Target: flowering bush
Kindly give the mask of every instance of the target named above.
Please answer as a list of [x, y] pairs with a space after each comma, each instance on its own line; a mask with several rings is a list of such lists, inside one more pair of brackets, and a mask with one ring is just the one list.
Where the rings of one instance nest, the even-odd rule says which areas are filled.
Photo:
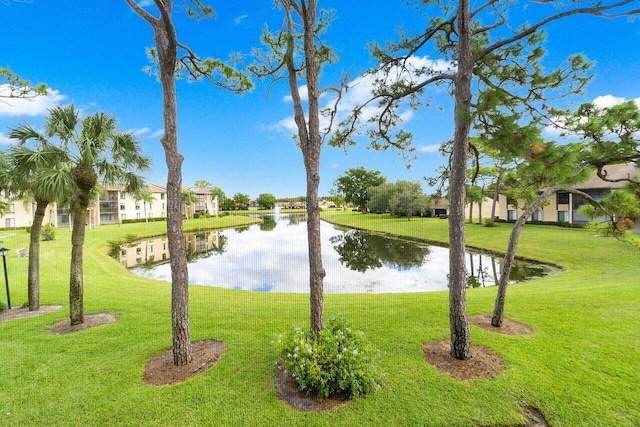
[[378, 370], [375, 362], [379, 356], [379, 352], [365, 340], [363, 332], [355, 332], [350, 329], [346, 320], [341, 317], [331, 317], [326, 327], [316, 336], [295, 326], [277, 341], [279, 355], [286, 371], [291, 372], [297, 382], [300, 389], [309, 392], [316, 392], [320, 399], [335, 393], [346, 393], [352, 398], [374, 391], [381, 386], [383, 376]]

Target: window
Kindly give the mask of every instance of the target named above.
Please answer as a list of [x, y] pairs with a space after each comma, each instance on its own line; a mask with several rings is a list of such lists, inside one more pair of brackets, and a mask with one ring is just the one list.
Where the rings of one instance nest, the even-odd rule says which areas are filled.
[[514, 222], [517, 218], [517, 210], [508, 210], [507, 213], [507, 220], [514, 220]]
[[569, 193], [567, 192], [558, 192], [557, 195], [557, 205], [568, 205], [569, 203]]
[[126, 250], [122, 250], [121, 252], [121, 256], [125, 257], [127, 254]]
[[136, 213], [136, 218], [139, 219], [141, 218], [141, 214], [140, 213]]
[[[161, 200], [165, 200], [165, 193], [161, 193], [160, 196]], [[164, 204], [163, 205], [164, 207]]]
[[125, 205], [124, 204], [120, 204], [120, 210], [125, 210]]
[[515, 199], [511, 197], [507, 197], [507, 205], [516, 206], [517, 204]]
[[576, 211], [579, 207], [588, 203], [587, 199], [582, 196], [578, 194], [574, 194], [572, 198], [572, 209]]
[[126, 214], [121, 214], [121, 220], [125, 220], [126, 218]]
[[11, 228], [15, 227], [15, 219], [13, 218], [5, 218], [5, 228]]
[[567, 211], [558, 211], [558, 222], [562, 222], [567, 223], [569, 222], [569, 212]]
[[153, 214], [150, 210], [150, 212], [148, 212], [148, 218], [153, 218]]
[[126, 193], [122, 192], [120, 194], [120, 198], [121, 200], [125, 200], [126, 198]]
[[15, 213], [15, 203], [14, 205], [13, 203], [9, 205], [9, 208], [8, 213]]
[[142, 254], [142, 250], [139, 246], [137, 249], [136, 247], [136, 255], [140, 255]]
[[534, 212], [531, 217], [533, 221], [543, 221], [543, 214], [542, 210], [537, 210], [539, 211]]

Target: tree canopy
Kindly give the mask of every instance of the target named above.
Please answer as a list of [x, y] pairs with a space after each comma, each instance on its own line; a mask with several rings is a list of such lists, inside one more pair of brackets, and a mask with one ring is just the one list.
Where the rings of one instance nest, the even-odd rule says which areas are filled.
[[344, 195], [346, 203], [352, 203], [364, 211], [369, 199], [368, 188], [377, 187], [385, 182], [386, 178], [382, 176], [381, 172], [376, 170], [367, 170], [362, 166], [350, 169], [346, 171], [344, 175], [335, 180], [334, 185], [337, 193]]

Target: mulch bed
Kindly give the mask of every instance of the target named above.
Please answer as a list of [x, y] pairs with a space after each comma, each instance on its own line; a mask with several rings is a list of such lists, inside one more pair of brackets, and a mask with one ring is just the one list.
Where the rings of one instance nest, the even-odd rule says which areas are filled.
[[299, 389], [297, 383], [291, 373], [285, 371], [280, 362], [276, 365], [275, 381], [278, 398], [288, 404], [294, 409], [304, 412], [323, 411], [339, 405], [343, 405], [350, 402], [349, 397], [341, 394], [337, 395], [331, 395], [322, 399], [318, 399], [317, 393], [308, 393]]
[[39, 307], [39, 310], [35, 311], [31, 311], [27, 308], [14, 308], [5, 310], [0, 313], [0, 321], [10, 321], [20, 319], [33, 317], [48, 313], [60, 309], [63, 305], [44, 305]]
[[49, 330], [50, 333], [56, 335], [63, 335], [72, 333], [107, 324], [114, 323], [118, 319], [116, 315], [105, 313], [99, 313], [101, 314], [85, 315], [83, 323], [72, 326], [70, 320], [66, 319], [55, 324]]
[[491, 324], [491, 314], [480, 314], [469, 317], [469, 322], [483, 329], [493, 332], [509, 335], [521, 335], [533, 333], [533, 329], [528, 326], [518, 322], [505, 318], [503, 320], [502, 327], [496, 327]]
[[145, 367], [143, 375], [143, 381], [148, 384], [156, 386], [177, 384], [209, 369], [214, 366], [225, 351], [226, 347], [222, 342], [215, 340], [204, 340], [202, 341], [192, 342], [192, 362], [188, 364], [180, 366], [173, 365], [173, 353], [172, 349], [165, 350], [157, 354], [149, 361]]
[[423, 344], [422, 348], [425, 356], [426, 361], [440, 371], [448, 374], [454, 378], [460, 380], [466, 380], [478, 378], [492, 378], [505, 369], [502, 358], [486, 347], [477, 345], [471, 345], [472, 358], [464, 361], [456, 359], [450, 354], [450, 341], [433, 341]]

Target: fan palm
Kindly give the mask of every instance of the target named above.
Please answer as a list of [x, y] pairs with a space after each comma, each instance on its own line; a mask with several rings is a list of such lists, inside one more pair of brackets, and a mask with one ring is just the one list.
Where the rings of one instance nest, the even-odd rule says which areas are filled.
[[[40, 250], [40, 239], [43, 222], [48, 206], [53, 203], [67, 201], [73, 194], [73, 182], [70, 178], [69, 170], [64, 161], [63, 151], [53, 145], [29, 125], [24, 124], [10, 131], [9, 138], [19, 140], [19, 145], [10, 147], [7, 157], [6, 177], [8, 188], [19, 198], [33, 201], [36, 207], [30, 232], [28, 276], [28, 299], [29, 311], [39, 311], [39, 296], [40, 282], [39, 278]], [[26, 146], [30, 142], [32, 147]]]
[[[140, 153], [139, 141], [130, 133], [118, 132], [115, 118], [103, 112], [99, 112], [80, 119], [78, 110], [70, 106], [52, 108], [45, 123], [45, 133], [36, 137], [43, 144], [60, 155], [66, 167], [67, 172], [74, 184], [75, 213], [73, 218], [71, 263], [70, 270], [70, 313], [71, 325], [84, 323], [83, 302], [83, 247], [85, 236], [85, 227], [91, 196], [95, 191], [100, 179], [106, 184], [125, 184], [125, 191], [135, 194], [144, 184], [143, 178], [137, 172], [147, 170], [150, 165], [150, 159]], [[55, 138], [59, 143], [55, 145], [49, 141]]]

